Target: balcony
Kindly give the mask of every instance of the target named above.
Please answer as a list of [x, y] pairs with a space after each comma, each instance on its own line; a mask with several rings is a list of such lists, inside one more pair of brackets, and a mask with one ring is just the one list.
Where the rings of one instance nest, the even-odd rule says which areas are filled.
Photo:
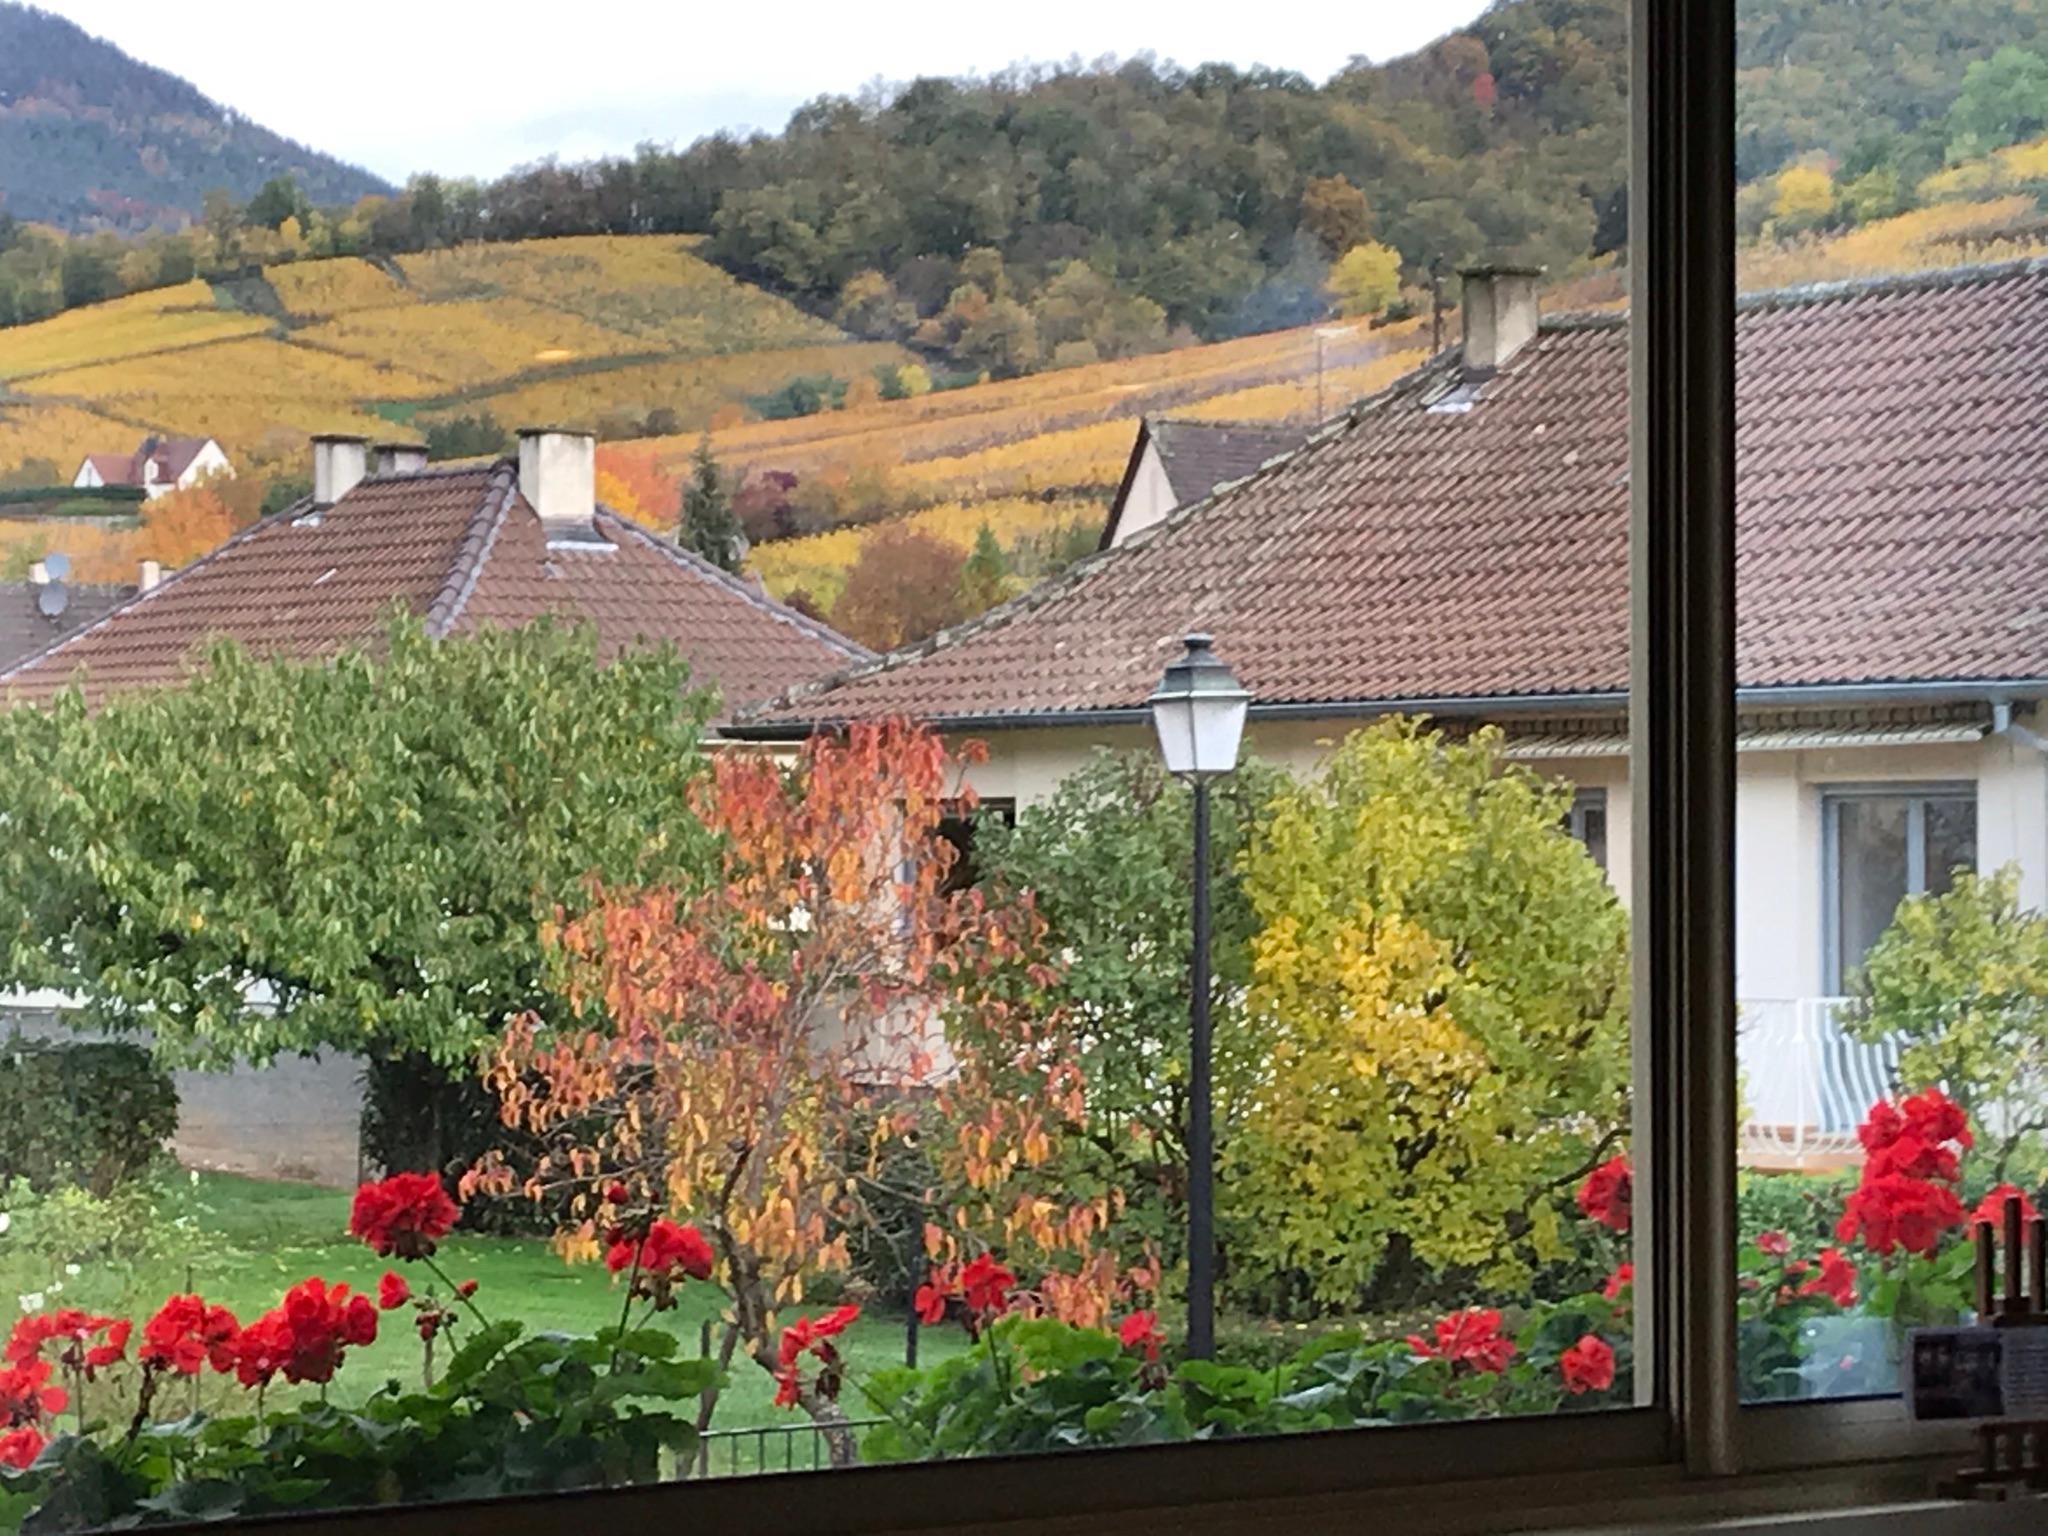
[[1739, 1155], [1744, 1166], [1764, 1170], [1829, 1171], [1860, 1161], [1856, 1128], [1873, 1102], [1896, 1091], [1899, 1050], [1892, 1042], [1865, 1044], [1852, 1040], [1840, 1025], [1854, 1001], [1838, 997], [1742, 1000], [1738, 1006], [1738, 1051], [1743, 1119], [1739, 1132]]

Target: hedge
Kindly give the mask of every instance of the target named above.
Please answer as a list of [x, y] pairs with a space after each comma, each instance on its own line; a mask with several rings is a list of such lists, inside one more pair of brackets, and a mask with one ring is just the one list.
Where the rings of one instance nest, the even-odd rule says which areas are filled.
[[0, 1043], [0, 1186], [20, 1178], [39, 1191], [74, 1184], [102, 1197], [124, 1181], [148, 1171], [178, 1127], [178, 1097], [172, 1080], [143, 1047], [119, 1042], [30, 1039], [17, 1034]]

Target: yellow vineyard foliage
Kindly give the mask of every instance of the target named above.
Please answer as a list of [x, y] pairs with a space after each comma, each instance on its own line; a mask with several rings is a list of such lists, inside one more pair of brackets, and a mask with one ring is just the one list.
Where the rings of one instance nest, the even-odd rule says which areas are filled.
[[2034, 198], [2016, 193], [1978, 202], [1936, 203], [1834, 235], [1759, 246], [1740, 253], [1738, 267], [1740, 285], [1749, 291], [1815, 282], [1956, 266], [2037, 254], [2048, 249], [2048, 233], [2039, 226]]
[[267, 275], [283, 307], [296, 318], [319, 318], [410, 302], [412, 296], [390, 274], [368, 261], [356, 258], [339, 258], [330, 260], [294, 263], [272, 268]]
[[24, 380], [56, 370], [152, 354], [228, 337], [262, 332], [269, 324], [263, 318], [217, 308], [211, 289], [204, 282], [197, 282], [128, 296], [88, 308], [72, 310], [33, 325], [0, 330], [0, 380]]
[[15, 466], [35, 460], [48, 461], [67, 484], [86, 453], [124, 446], [133, 449], [136, 430], [132, 425], [100, 414], [60, 402], [9, 403], [0, 403], [0, 466]]

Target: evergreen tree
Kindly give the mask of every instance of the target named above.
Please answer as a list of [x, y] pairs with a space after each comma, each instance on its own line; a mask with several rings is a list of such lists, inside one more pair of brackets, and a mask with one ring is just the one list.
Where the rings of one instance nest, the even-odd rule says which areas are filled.
[[962, 594], [970, 613], [980, 613], [994, 606], [1003, 599], [1011, 572], [1010, 561], [986, 520], [980, 525], [974, 545], [962, 571]]
[[683, 496], [679, 543], [727, 571], [737, 573], [745, 553], [744, 540], [720, 466], [714, 458], [708, 434], [701, 438], [692, 460], [693, 472]]

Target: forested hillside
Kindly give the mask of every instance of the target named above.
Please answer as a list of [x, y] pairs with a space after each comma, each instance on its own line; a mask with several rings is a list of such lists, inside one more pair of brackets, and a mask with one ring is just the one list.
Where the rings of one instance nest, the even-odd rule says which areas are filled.
[[[206, 193], [218, 189], [239, 202], [274, 177], [290, 174], [316, 202], [339, 203], [387, 190], [381, 180], [239, 117], [182, 80], [86, 33], [69, 21], [36, 8], [0, 0], [0, 208], [17, 218], [76, 228], [92, 224], [123, 228], [185, 221], [200, 214]], [[172, 6], [157, 13], [157, 26], [182, 25]]]

